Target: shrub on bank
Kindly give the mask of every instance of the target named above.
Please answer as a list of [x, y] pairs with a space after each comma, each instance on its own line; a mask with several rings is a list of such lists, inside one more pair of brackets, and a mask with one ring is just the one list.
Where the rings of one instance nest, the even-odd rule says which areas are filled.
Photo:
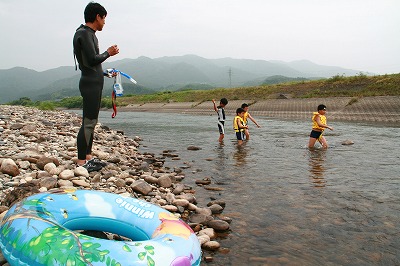
[[55, 104], [53, 102], [47, 101], [42, 101], [44, 102], [39, 102], [38, 107], [37, 105], [38, 109], [43, 110], [54, 110], [55, 108]]

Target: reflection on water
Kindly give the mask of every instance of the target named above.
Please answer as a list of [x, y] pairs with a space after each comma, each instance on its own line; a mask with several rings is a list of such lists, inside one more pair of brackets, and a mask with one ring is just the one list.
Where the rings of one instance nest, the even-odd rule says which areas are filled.
[[248, 146], [247, 148], [245, 141], [244, 144], [241, 145], [236, 147], [236, 150], [233, 156], [233, 157], [235, 160], [235, 166], [239, 166], [238, 167], [242, 166], [246, 164], [246, 158], [248, 151]]
[[220, 173], [224, 173], [226, 169], [227, 165], [228, 156], [227, 155], [225, 152], [224, 145], [219, 143], [218, 143], [216, 148], [215, 150], [217, 155], [215, 161], [215, 172]]
[[310, 177], [315, 188], [316, 187], [325, 187], [325, 181], [324, 176], [325, 168], [326, 152], [328, 152], [324, 149], [312, 149], [310, 150], [309, 151], [309, 165]]
[[[134, 113], [119, 113], [116, 119], [112, 120], [109, 112], [101, 114], [100, 121], [114, 129], [121, 129], [129, 136], [140, 135], [143, 139], [139, 150], [161, 154], [163, 150], [174, 149], [182, 160], [177, 162], [167, 158], [166, 165], [171, 168], [182, 166], [182, 162], [189, 162], [190, 169], [182, 169], [186, 175], [184, 182], [194, 188], [199, 205], [204, 206], [212, 199], [220, 199], [227, 203], [222, 215], [232, 217], [231, 232], [218, 240], [226, 252], [211, 253], [215, 260], [205, 265], [363, 265], [400, 265], [400, 192], [400, 141], [400, 130], [396, 128], [383, 128], [351, 123], [334, 123], [335, 131], [327, 133], [330, 149], [309, 151], [307, 147], [310, 125], [309, 121], [281, 121], [256, 118], [263, 127], [253, 131], [252, 139], [238, 150], [233, 130], [227, 130], [223, 146], [218, 143], [214, 117], [170, 114]], [[212, 185], [223, 189], [219, 191], [210, 191], [196, 185], [194, 180], [211, 177]], [[342, 140], [354, 140], [354, 145], [349, 146], [341, 145]], [[199, 146], [202, 150], [192, 151], [186, 150], [189, 145]]]

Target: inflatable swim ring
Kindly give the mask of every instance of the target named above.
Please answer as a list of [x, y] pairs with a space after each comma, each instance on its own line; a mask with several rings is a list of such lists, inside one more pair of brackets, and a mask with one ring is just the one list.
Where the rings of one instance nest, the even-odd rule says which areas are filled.
[[[10, 265], [26, 265], [30, 266], [43, 265], [107, 265], [111, 266], [142, 265], [156, 266], [161, 265], [180, 266], [199, 265], [201, 260], [201, 247], [195, 234], [189, 226], [169, 212], [157, 206], [138, 199], [98, 191], [70, 189], [64, 190], [60, 189], [31, 196], [12, 206], [0, 224], [0, 246], [6, 259]], [[96, 238], [79, 233], [78, 230], [95, 230], [119, 234], [133, 241], [120, 241]]]

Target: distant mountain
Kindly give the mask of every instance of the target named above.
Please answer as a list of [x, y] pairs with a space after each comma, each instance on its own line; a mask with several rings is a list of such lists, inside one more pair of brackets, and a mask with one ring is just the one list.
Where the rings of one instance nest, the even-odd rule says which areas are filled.
[[[351, 76], [361, 72], [357, 70], [352, 70], [339, 67], [318, 65], [306, 60], [290, 62], [241, 59], [226, 58], [214, 59], [208, 59], [193, 55], [154, 58], [152, 59], [144, 56], [133, 59], [124, 59], [112, 62], [103, 63], [103, 68], [116, 68], [132, 76], [138, 81], [139, 85], [134, 85], [125, 79], [122, 80], [125, 94], [141, 94], [159, 91], [187, 89], [191, 86], [195, 89], [204, 88], [250, 86], [259, 85], [265, 82], [271, 76], [281, 76], [291, 78], [328, 78], [339, 74]], [[78, 88], [80, 73], [71, 66], [65, 66], [40, 72], [22, 67], [0, 70], [0, 103], [4, 103], [24, 97], [28, 97], [34, 100], [60, 99], [64, 97], [80, 95]], [[113, 79], [105, 79], [104, 96], [111, 93]]]
[[[316, 64], [308, 60], [298, 60], [290, 62], [276, 61], [270, 61], [277, 65], [287, 66], [298, 71], [300, 71], [308, 75], [303, 77], [331, 77], [336, 75], [355, 76], [362, 71], [356, 70], [345, 69], [340, 67], [334, 66], [325, 66]], [[368, 73], [371, 74], [373, 73]]]
[[[34, 94], [34, 92], [48, 86], [59, 79], [68, 76], [76, 75], [76, 73], [72, 67], [61, 67], [41, 72], [21, 67], [17, 67], [5, 70], [0, 70], [0, 103], [4, 103], [9, 101], [18, 99], [21, 97], [29, 97]], [[57, 90], [60, 88], [56, 88]]]

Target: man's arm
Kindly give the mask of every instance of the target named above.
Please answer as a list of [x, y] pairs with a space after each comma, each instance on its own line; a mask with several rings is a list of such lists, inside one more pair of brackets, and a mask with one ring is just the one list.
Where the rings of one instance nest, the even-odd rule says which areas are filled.
[[82, 51], [82, 57], [84, 65], [88, 67], [92, 67], [102, 63], [103, 62], [111, 55], [106, 51], [101, 54], [96, 54], [95, 40], [93, 39], [93, 35], [85, 31], [81, 35], [79, 39]]

